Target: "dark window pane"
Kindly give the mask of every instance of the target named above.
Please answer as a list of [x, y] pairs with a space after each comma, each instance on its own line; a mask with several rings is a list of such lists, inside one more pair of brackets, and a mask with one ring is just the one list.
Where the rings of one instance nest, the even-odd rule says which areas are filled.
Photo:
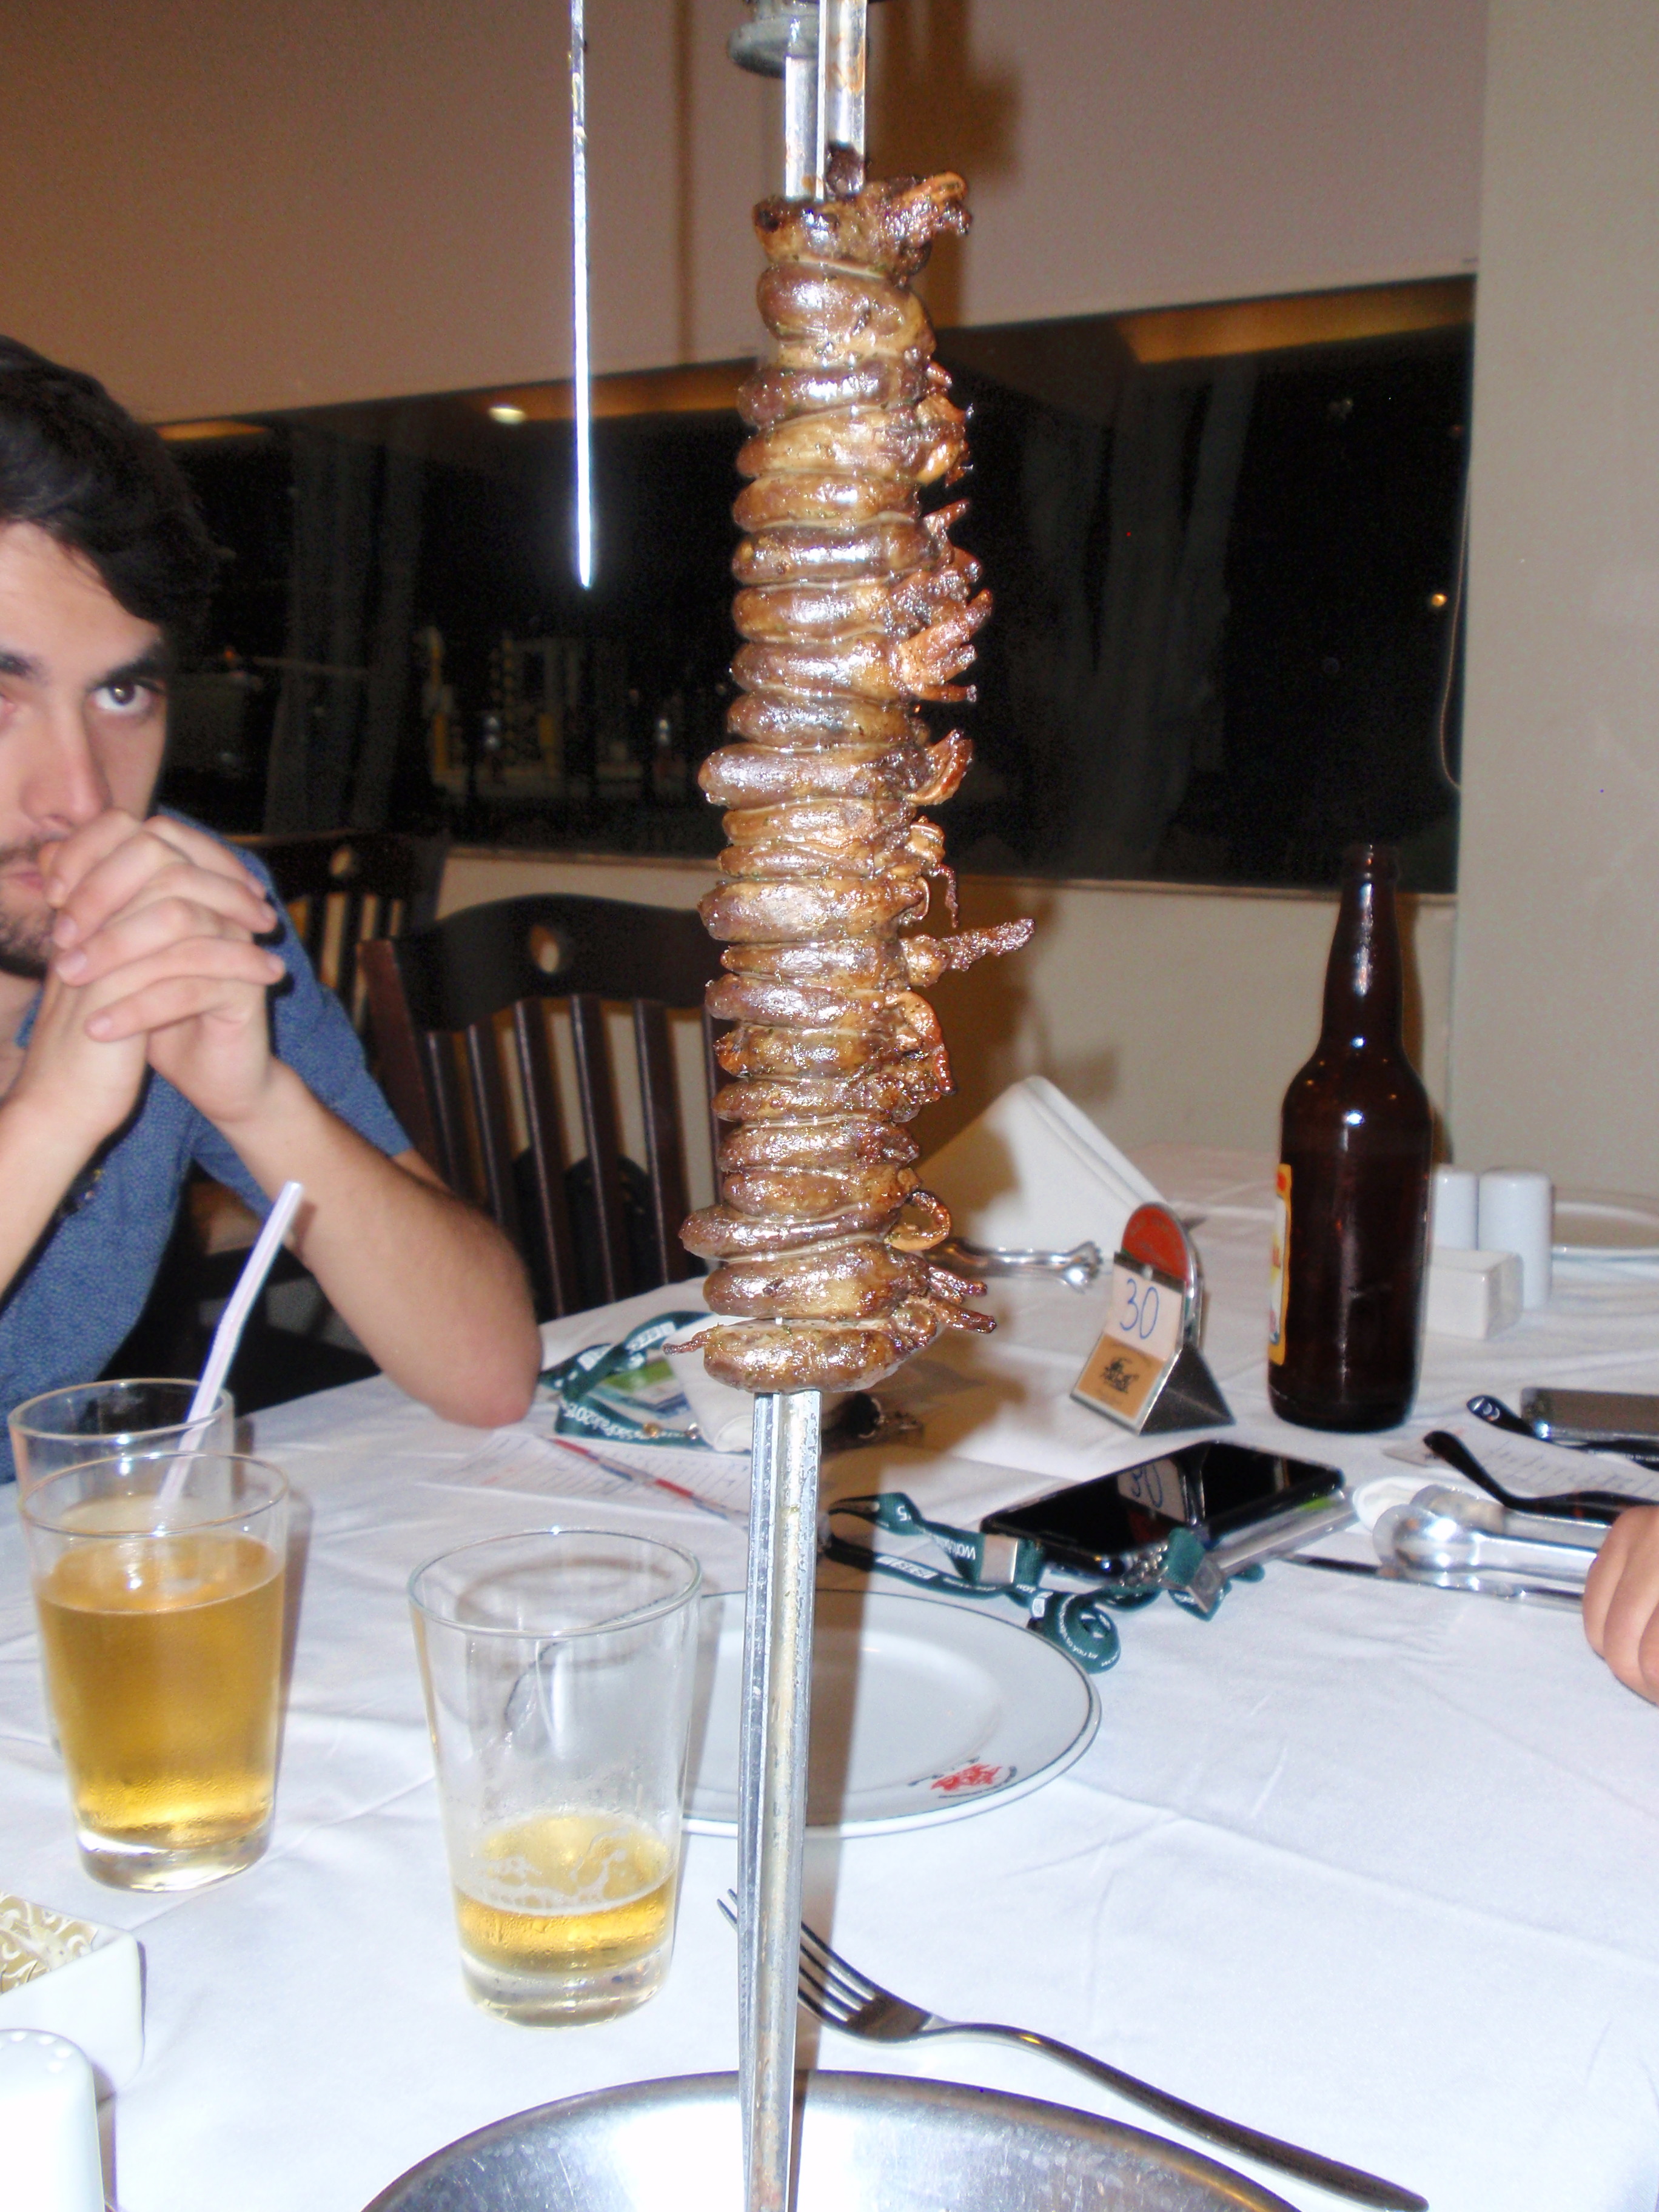
[[[943, 333], [939, 350], [972, 411], [971, 513], [957, 534], [983, 562], [998, 611], [981, 637], [973, 774], [944, 816], [955, 865], [982, 871], [1295, 887], [1334, 884], [1343, 845], [1364, 836], [1401, 843], [1408, 885], [1449, 890], [1455, 881], [1460, 550], [1468, 450], [1472, 287], [1463, 281], [1221, 308]], [[449, 824], [465, 839], [559, 849], [708, 855], [722, 841], [694, 771], [720, 739], [728, 686], [736, 366], [614, 380], [595, 434], [599, 566], [594, 590], [579, 590], [570, 559], [573, 451], [566, 392], [550, 386], [495, 397], [522, 419], [492, 420], [488, 393], [307, 411], [175, 447], [231, 560], [204, 663], [180, 683], [167, 795], [228, 829]]]

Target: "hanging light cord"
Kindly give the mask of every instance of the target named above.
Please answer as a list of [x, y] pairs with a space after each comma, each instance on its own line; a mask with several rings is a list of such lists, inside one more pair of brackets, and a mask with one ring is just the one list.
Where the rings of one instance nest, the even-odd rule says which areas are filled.
[[590, 329], [590, 289], [586, 155], [585, 0], [570, 0], [570, 59], [574, 359], [576, 481], [576, 569], [579, 582], [584, 589], [592, 587], [594, 570]]

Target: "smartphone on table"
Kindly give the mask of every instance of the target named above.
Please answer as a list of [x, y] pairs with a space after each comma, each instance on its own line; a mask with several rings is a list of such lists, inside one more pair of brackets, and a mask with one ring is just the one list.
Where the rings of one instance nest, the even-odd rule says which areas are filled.
[[1637, 1455], [1659, 1455], [1659, 1395], [1544, 1388], [1528, 1389], [1522, 1392], [1521, 1415], [1540, 1439], [1565, 1445], [1587, 1445]]
[[1340, 1491], [1341, 1470], [1236, 1443], [1206, 1440], [1178, 1448], [1139, 1465], [1051, 1492], [1024, 1504], [988, 1515], [981, 1524], [986, 1533], [1036, 1540], [1054, 1565], [1112, 1577], [1133, 1576], [1165, 1547], [1176, 1526], [1193, 1526], [1206, 1543]]

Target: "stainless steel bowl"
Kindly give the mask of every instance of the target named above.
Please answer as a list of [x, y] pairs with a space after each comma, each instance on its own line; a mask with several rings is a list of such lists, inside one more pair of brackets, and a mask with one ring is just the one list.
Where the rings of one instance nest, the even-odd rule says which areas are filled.
[[[1283, 2198], [1201, 2154], [1127, 2126], [1034, 2100], [923, 2080], [834, 2072], [811, 2075], [805, 2095], [798, 2212], [1206, 2212], [1220, 2206], [1249, 2212], [1291, 2212]], [[465, 2137], [419, 2164], [379, 2196], [366, 2212], [738, 2212], [744, 2203], [734, 2075], [721, 2074], [638, 2083], [554, 2103], [514, 2116]]]

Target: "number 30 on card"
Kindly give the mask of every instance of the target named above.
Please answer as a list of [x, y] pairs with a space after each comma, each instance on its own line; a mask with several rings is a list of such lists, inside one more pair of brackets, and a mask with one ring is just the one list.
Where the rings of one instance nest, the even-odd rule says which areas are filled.
[[1182, 1281], [1120, 1251], [1115, 1260], [1108, 1322], [1072, 1395], [1132, 1428], [1138, 1424], [1181, 1351], [1187, 1324], [1187, 1287]]

